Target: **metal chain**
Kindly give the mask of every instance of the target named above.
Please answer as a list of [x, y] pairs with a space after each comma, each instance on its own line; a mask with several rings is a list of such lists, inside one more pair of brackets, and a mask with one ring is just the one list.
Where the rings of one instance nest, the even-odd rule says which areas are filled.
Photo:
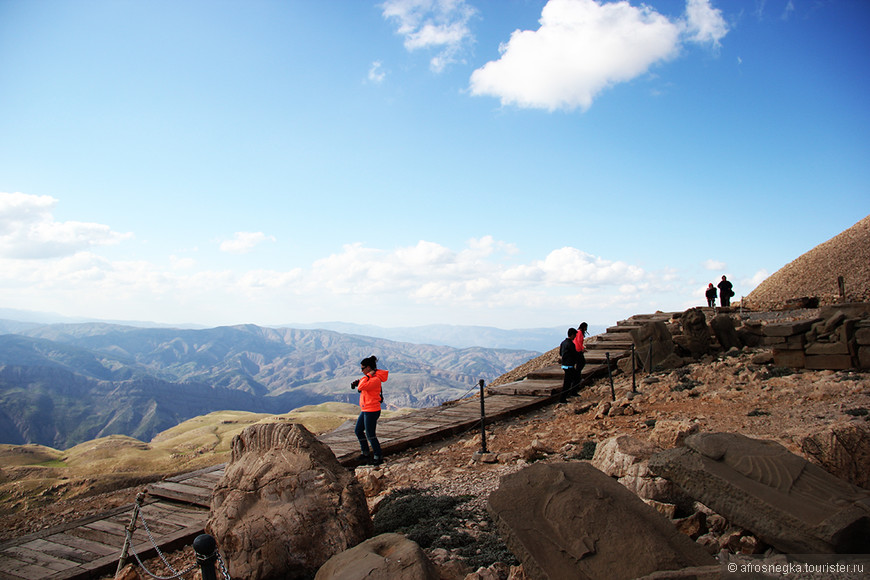
[[172, 580], [176, 578], [180, 578], [194, 570], [198, 566], [195, 562], [187, 568], [179, 572], [174, 569], [160, 549], [153, 537], [149, 529], [143, 514], [139, 512], [138, 517], [141, 521], [149, 539], [163, 563], [174, 575], [170, 576], [158, 576], [147, 569], [135, 549], [133, 542], [130, 543], [130, 548], [139, 565], [146, 574], [158, 580]]
[[219, 551], [218, 552], [216, 548], [217, 556], [217, 560], [222, 574], [225, 580], [232, 580], [222, 557]]

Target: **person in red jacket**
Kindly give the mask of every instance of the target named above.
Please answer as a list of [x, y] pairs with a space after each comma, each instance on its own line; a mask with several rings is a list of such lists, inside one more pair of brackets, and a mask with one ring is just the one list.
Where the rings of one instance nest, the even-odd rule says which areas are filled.
[[578, 331], [574, 339], [575, 349], [577, 353], [576, 357], [575, 372], [575, 381], [580, 384], [583, 369], [586, 363], [585, 356], [585, 347], [584, 340], [588, 333], [588, 324], [582, 321], [578, 327]]
[[376, 426], [381, 413], [382, 393], [382, 383], [388, 380], [388, 371], [384, 369], [377, 369], [377, 359], [374, 355], [362, 360], [360, 364], [364, 377], [351, 383], [351, 388], [358, 389], [360, 396], [360, 404], [361, 412], [356, 423], [355, 432], [361, 446], [361, 462], [365, 464], [380, 465], [382, 461], [382, 451], [376, 435]]

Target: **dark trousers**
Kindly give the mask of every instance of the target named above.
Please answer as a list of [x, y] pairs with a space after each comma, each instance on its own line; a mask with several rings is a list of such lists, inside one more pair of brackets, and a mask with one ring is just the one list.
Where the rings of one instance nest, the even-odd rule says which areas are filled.
[[382, 457], [382, 453], [380, 445], [376, 435], [376, 427], [381, 411], [370, 412], [361, 412], [358, 418], [355, 429], [355, 433], [359, 441], [360, 447], [363, 455], [369, 455], [371, 446], [371, 453], [378, 458]]
[[560, 402], [567, 402], [567, 397], [575, 383], [577, 374], [574, 367], [570, 367], [568, 368], [563, 368], [564, 374], [563, 385], [560, 398]]

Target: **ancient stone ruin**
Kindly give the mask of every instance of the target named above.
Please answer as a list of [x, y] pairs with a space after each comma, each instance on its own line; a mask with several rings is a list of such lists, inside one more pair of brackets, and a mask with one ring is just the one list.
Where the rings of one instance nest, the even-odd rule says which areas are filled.
[[[646, 371], [674, 369], [707, 356], [732, 349], [761, 346], [772, 350], [774, 364], [782, 367], [837, 370], [870, 368], [870, 303], [855, 303], [822, 307], [817, 318], [767, 324], [736, 312], [711, 313], [709, 309], [693, 308], [673, 316], [671, 321], [651, 321], [630, 332], [635, 348], [635, 355], [638, 366]], [[620, 371], [631, 372], [631, 358], [627, 357], [619, 361]]]
[[858, 304], [830, 306], [822, 308], [819, 317], [815, 319], [767, 325], [763, 328], [764, 335], [763, 344], [772, 349], [775, 365], [796, 368], [841, 370], [853, 368], [870, 369], [870, 304], [860, 303]]
[[751, 531], [768, 544], [785, 553], [798, 554], [816, 554], [831, 553], [854, 554], [870, 552], [870, 491], [862, 489], [832, 475], [821, 468], [792, 453], [776, 442], [758, 440], [731, 433], [700, 433], [686, 437], [685, 446], [664, 451], [649, 459], [650, 470], [655, 474], [673, 481], [694, 498], [735, 524]]
[[206, 528], [215, 538], [225, 556], [231, 577], [253, 580], [309, 578], [332, 556], [360, 543], [372, 534], [372, 524], [362, 488], [352, 472], [342, 466], [329, 448], [301, 425], [288, 423], [253, 424], [233, 439], [231, 460], [213, 494], [210, 515]]
[[718, 571], [715, 559], [687, 536], [679, 532], [668, 520], [622, 485], [587, 462], [534, 464], [517, 473], [503, 477], [499, 488], [489, 496], [489, 509], [506, 544], [522, 562], [526, 576], [532, 579], [553, 579], [557, 578], [618, 580], [637, 578], [662, 570], [675, 570], [690, 567], [711, 567]]

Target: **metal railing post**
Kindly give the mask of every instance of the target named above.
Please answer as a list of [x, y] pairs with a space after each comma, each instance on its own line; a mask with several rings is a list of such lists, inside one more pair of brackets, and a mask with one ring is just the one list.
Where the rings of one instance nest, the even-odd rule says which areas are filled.
[[487, 453], [486, 439], [485, 426], [485, 414], [484, 391], [484, 385], [485, 383], [483, 379], [480, 379], [479, 383], [480, 391], [480, 398], [481, 420], [480, 426], [481, 432], [481, 453]]
[[632, 368], [632, 392], [635, 393], [637, 392], [636, 387], [636, 359], [635, 346], [632, 342], [631, 350]]
[[217, 546], [216, 541], [210, 534], [200, 534], [193, 540], [193, 547], [196, 554], [196, 559], [200, 567], [203, 580], [217, 580], [215, 569], [215, 561], [217, 558]]
[[126, 564], [128, 554], [132, 541], [132, 536], [136, 528], [136, 525], [144, 496], [146, 492], [143, 491], [137, 494], [133, 511], [130, 522], [126, 529], [125, 540], [122, 549], [115, 575], [118, 576]]
[[616, 400], [614, 386], [613, 378], [611, 368], [610, 357], [610, 353], [606, 351], [606, 362], [608, 373], [612, 398], [613, 402]]

